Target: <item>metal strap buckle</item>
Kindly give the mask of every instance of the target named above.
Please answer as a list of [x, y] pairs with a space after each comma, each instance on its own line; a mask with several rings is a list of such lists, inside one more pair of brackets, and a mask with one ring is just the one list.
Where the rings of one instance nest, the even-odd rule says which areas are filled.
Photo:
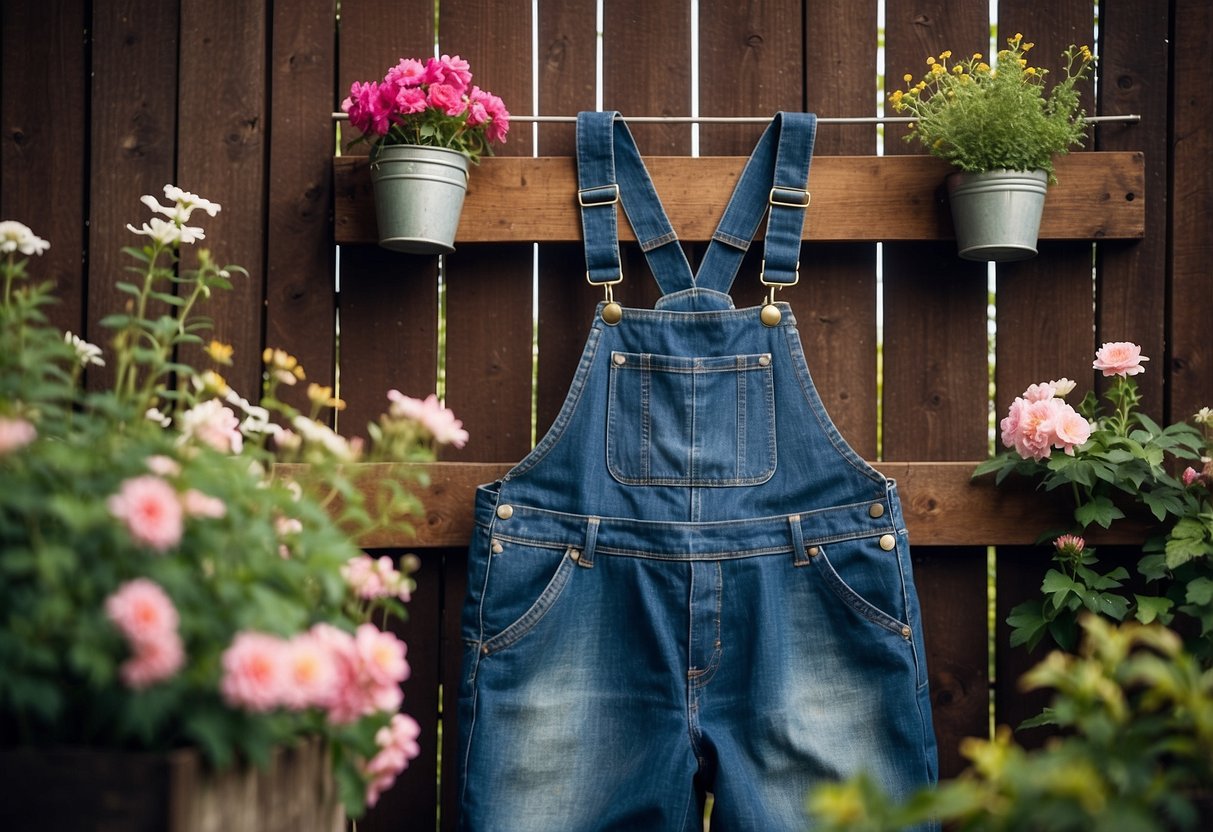
[[[778, 281], [767, 281], [765, 278], [765, 258], [762, 259], [760, 270], [760, 282], [765, 286], [777, 288], [797, 285], [800, 279], [799, 264], [798, 260], [795, 266], [795, 279], [789, 283]], [[771, 295], [773, 298], [773, 289]]]
[[622, 282], [623, 277], [621, 269], [616, 278], [609, 280], [596, 281], [592, 279], [588, 270], [586, 271], [586, 281], [592, 286], [612, 286]]
[[797, 208], [806, 208], [810, 204], [811, 195], [806, 189], [781, 186], [775, 186], [770, 191], [768, 200], [770, 205]]
[[619, 203], [619, 188], [618, 183], [588, 188], [578, 190], [578, 198], [579, 206], [583, 208], [587, 207], [610, 206]]

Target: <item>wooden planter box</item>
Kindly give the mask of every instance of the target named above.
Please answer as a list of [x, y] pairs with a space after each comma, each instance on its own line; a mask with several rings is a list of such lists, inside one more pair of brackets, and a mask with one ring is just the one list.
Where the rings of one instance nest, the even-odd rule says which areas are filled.
[[240, 768], [218, 774], [207, 769], [199, 753], [191, 749], [162, 754], [92, 750], [13, 749], [0, 751], [0, 828], [8, 832], [70, 832], [97, 830], [117, 832], [341, 832], [346, 825], [324, 746], [318, 742], [275, 752], [267, 769]]

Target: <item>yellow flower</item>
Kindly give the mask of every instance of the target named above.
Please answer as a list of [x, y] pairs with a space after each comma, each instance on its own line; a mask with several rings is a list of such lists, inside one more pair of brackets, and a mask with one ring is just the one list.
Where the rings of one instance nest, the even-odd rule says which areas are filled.
[[945, 60], [953, 55], [952, 54], [951, 50], [945, 50], [940, 54], [940, 58]]
[[1022, 41], [1023, 37], [1022, 33], [1017, 32], [1013, 38], [1007, 42], [1013, 45], [1018, 45]]
[[339, 410], [343, 410], [347, 404], [341, 399], [333, 397], [333, 392], [332, 387], [311, 383], [307, 389], [308, 400], [321, 407], [330, 407]]
[[1021, 67], [1026, 67], [1027, 63], [1026, 59], [1021, 58], [1017, 61]]
[[230, 389], [225, 379], [215, 371], [207, 370], [199, 378], [202, 389], [224, 397]]
[[936, 59], [933, 57], [927, 57], [926, 60], [926, 64], [929, 66], [933, 65], [936, 63]]
[[977, 70], [980, 72], [990, 72], [990, 66], [984, 62], [977, 65]]
[[1036, 76], [1037, 70], [1035, 67], [1027, 66], [1024, 71], [1026, 75]]
[[941, 64], [935, 63], [931, 68], [931, 75], [936, 76], [941, 75], [946, 73], [945, 67]]
[[1032, 42], [1029, 42], [1022, 45], [1022, 49], [1025, 53], [1031, 50], [1036, 45]]
[[890, 95], [890, 100], [894, 107], [898, 107], [901, 103], [903, 98], [903, 92], [900, 90], [896, 90]]
[[972, 56], [972, 60], [980, 60], [982, 57], [982, 53], [978, 52], [974, 52]]
[[232, 357], [234, 350], [232, 345], [225, 344], [217, 340], [213, 340], [204, 348], [204, 352], [215, 362], [226, 366], [232, 366]]
[[903, 76], [903, 81], [908, 84], [909, 83], [913, 80], [913, 76], [908, 73]]
[[952, 70], [955, 74], [960, 75], [964, 72], [964, 66], [958, 63], [953, 66]]
[[914, 90], [920, 92], [925, 89], [927, 85], [925, 81], [920, 81], [915, 85]]

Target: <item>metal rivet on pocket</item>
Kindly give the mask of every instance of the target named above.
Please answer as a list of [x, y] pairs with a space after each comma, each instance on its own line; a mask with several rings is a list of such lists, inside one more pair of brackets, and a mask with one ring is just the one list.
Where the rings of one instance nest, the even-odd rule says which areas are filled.
[[581, 554], [578, 550], [574, 549], [570, 549], [567, 554], [572, 561], [576, 562], [580, 560]]
[[507, 504], [503, 504], [497, 507], [496, 512], [497, 517], [502, 520], [507, 520], [511, 518], [513, 514], [513, 509], [511, 505]]
[[627, 357], [620, 353], [613, 353], [612, 359], [615, 365], [620, 366], [624, 365], [626, 363]]
[[869, 508], [868, 512], [871, 518], [880, 518], [885, 513], [884, 505], [880, 503], [874, 503]]
[[491, 550], [493, 554], [499, 554], [503, 552], [503, 547], [501, 543], [497, 540], [493, 540], [491, 546]]
[[892, 551], [896, 546], [896, 539], [894, 535], [890, 534], [885, 534], [880, 537], [879, 542], [879, 547], [886, 551]]
[[817, 557], [820, 553], [820, 548], [816, 546], [812, 546], [808, 548], [807, 552], [810, 557]]
[[909, 639], [911, 635], [911, 628], [908, 626], [902, 626], [901, 633], [904, 639]]
[[764, 354], [759, 357], [758, 361], [759, 365], [764, 367], [770, 365], [771, 361], [771, 356], [768, 354]]

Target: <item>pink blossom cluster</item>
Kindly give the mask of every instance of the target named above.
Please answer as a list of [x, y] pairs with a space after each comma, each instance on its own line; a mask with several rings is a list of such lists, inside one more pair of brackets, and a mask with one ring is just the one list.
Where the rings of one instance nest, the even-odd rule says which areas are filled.
[[105, 600], [106, 615], [128, 641], [133, 655], [122, 664], [119, 671], [124, 684], [139, 691], [172, 676], [184, 665], [184, 649], [178, 630], [178, 612], [167, 594], [157, 583], [145, 578], [138, 578], [125, 583]]
[[1190, 466], [1182, 472], [1181, 479], [1186, 488], [1195, 485], [1202, 485], [1208, 488], [1213, 487], [1213, 458], [1205, 457], [1201, 458], [1202, 467], [1200, 471]]
[[1008, 414], [1000, 423], [1002, 443], [1009, 448], [1013, 448], [1024, 458], [1039, 460], [1048, 458], [1054, 448], [1061, 449], [1068, 455], [1073, 455], [1075, 447], [1084, 443], [1090, 438], [1091, 424], [1060, 397], [1073, 390], [1074, 383], [1065, 378], [1057, 381], [1031, 385], [1021, 397], [1017, 397], [1010, 406]]
[[371, 760], [364, 764], [363, 771], [368, 780], [366, 799], [367, 807], [374, 807], [382, 793], [391, 787], [399, 774], [407, 768], [410, 761], [420, 755], [419, 743], [420, 727], [414, 719], [404, 714], [395, 714], [389, 724], [378, 731], [375, 739], [380, 750]]
[[34, 441], [37, 435], [37, 431], [33, 424], [23, 418], [16, 418], [0, 417], [0, 455], [4, 455], [20, 449]]
[[182, 442], [193, 440], [213, 448], [222, 453], [237, 454], [241, 452], [243, 445], [243, 435], [240, 430], [240, 420], [232, 409], [226, 406], [219, 399], [211, 399], [200, 403], [182, 414], [180, 426]]
[[391, 633], [378, 630], [373, 624], [361, 624], [353, 634], [322, 622], [289, 639], [252, 631], [239, 632], [222, 657], [221, 695], [229, 705], [259, 714], [279, 708], [298, 710], [314, 707], [325, 711], [330, 722], [343, 725], [377, 712], [395, 712], [404, 700], [400, 685], [411, 673], [406, 658], [406, 645]]
[[387, 396], [390, 401], [389, 414], [392, 418], [410, 420], [419, 424], [439, 444], [450, 444], [458, 448], [463, 448], [469, 437], [468, 432], [462, 428], [461, 420], [456, 419], [452, 411], [442, 405], [435, 394], [431, 394], [422, 400], [407, 396], [394, 389], [388, 391]]
[[407, 603], [410, 599], [413, 586], [411, 579], [396, 568], [391, 558], [387, 556], [382, 556], [376, 559], [364, 554], [351, 558], [341, 569], [341, 573], [347, 584], [358, 598], [370, 600], [389, 597], [396, 597]]
[[183, 536], [185, 517], [220, 518], [226, 515], [226, 507], [221, 499], [190, 488], [181, 494], [161, 476], [175, 476], [179, 471], [179, 465], [170, 458], [158, 455], [147, 459], [148, 468], [161, 474], [148, 474], [126, 479], [122, 482], [117, 493], [110, 496], [106, 505], [111, 516], [124, 522], [133, 541], [162, 553], [177, 545]]
[[492, 142], [505, 142], [509, 128], [509, 113], [501, 99], [471, 83], [472, 76], [468, 62], [457, 56], [442, 55], [422, 62], [416, 59], [404, 58], [387, 72], [382, 81], [353, 82], [349, 95], [340, 106], [349, 116], [351, 124], [364, 134], [381, 137], [387, 134], [395, 123], [402, 122], [405, 118], [431, 110], [452, 117], [464, 117], [466, 126], [472, 128], [483, 127], [487, 139]]

